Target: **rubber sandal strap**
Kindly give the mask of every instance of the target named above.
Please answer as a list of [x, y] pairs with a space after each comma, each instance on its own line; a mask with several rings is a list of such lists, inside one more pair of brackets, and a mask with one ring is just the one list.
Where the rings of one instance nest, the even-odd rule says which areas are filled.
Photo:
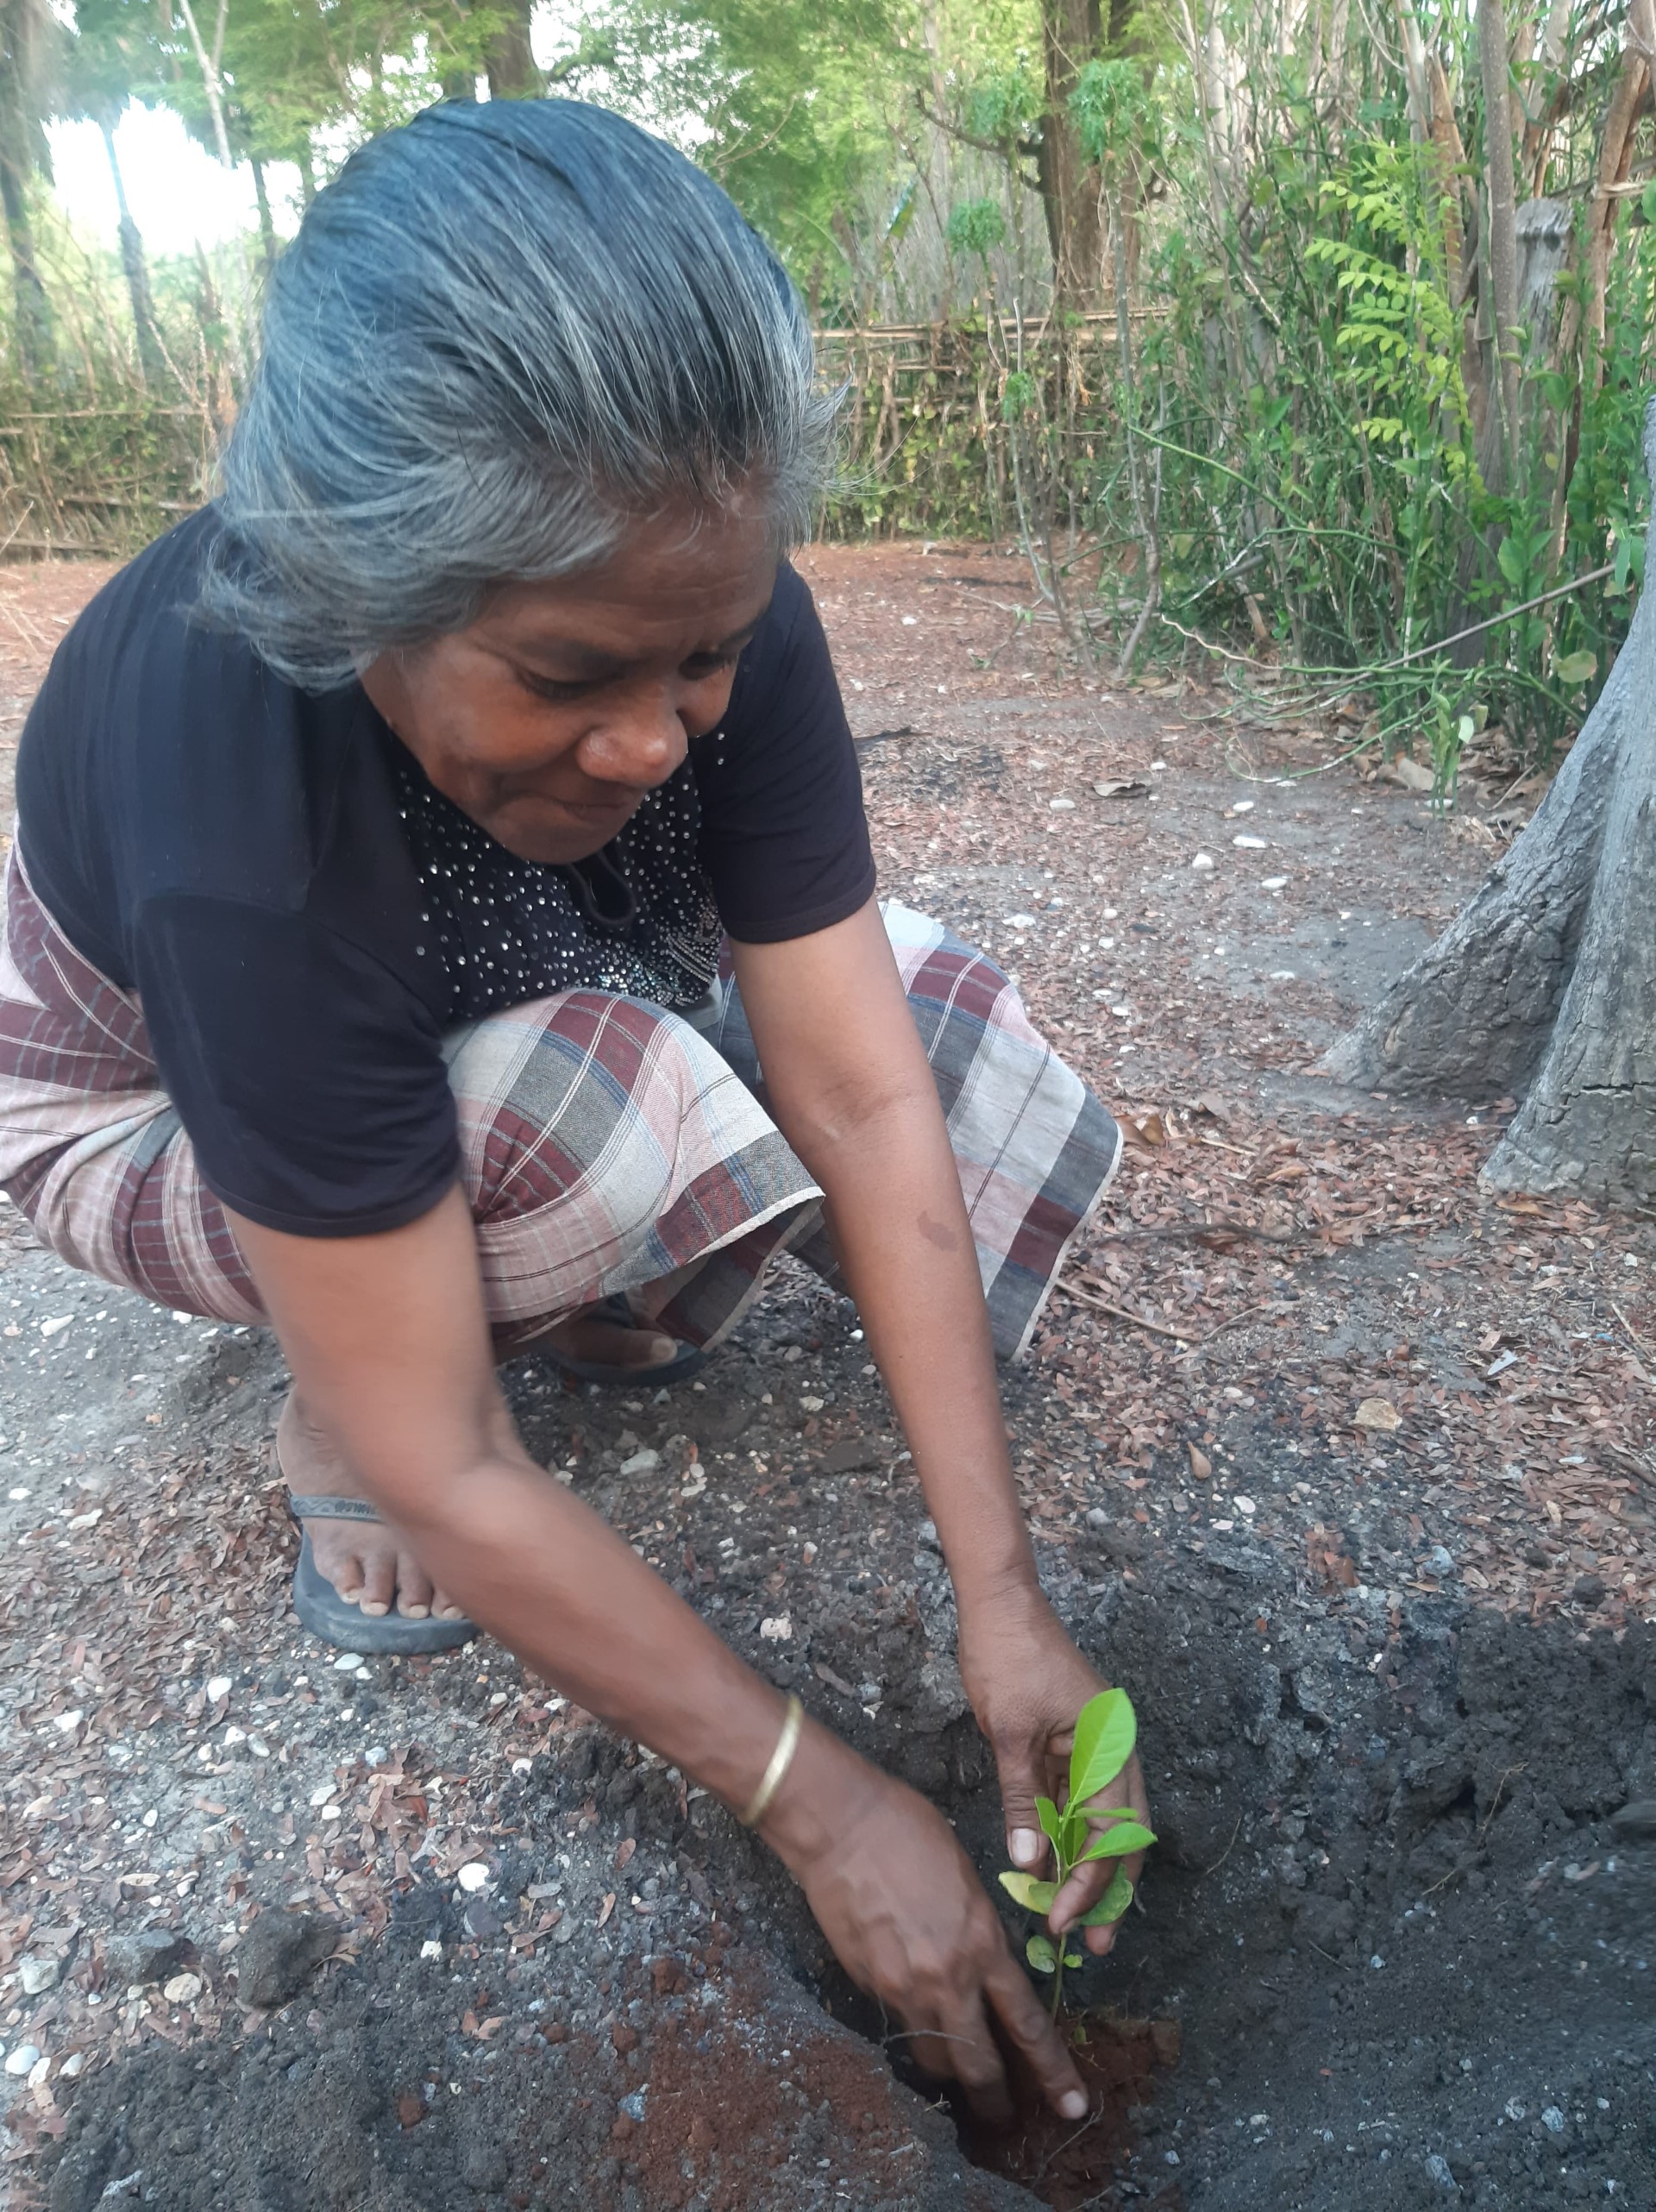
[[289, 1504], [293, 1515], [301, 1519], [329, 1519], [378, 1524], [382, 1518], [369, 1502], [360, 1499], [324, 1494], [303, 1494], [290, 1492]]

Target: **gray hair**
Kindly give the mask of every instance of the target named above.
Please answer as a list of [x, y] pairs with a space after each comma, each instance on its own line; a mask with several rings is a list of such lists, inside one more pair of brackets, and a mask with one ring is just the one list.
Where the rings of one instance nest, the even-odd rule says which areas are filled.
[[243, 634], [278, 675], [316, 690], [348, 682], [367, 656], [466, 626], [499, 581], [565, 575], [601, 562], [637, 519], [677, 506], [706, 513], [745, 481], [762, 493], [781, 552], [806, 534], [831, 449], [835, 402], [819, 390], [806, 317], [781, 267], [718, 186], [666, 143], [600, 108], [569, 101], [443, 104], [361, 148], [313, 204], [270, 280], [259, 367], [223, 460], [220, 512], [228, 528], [208, 562], [201, 611]]

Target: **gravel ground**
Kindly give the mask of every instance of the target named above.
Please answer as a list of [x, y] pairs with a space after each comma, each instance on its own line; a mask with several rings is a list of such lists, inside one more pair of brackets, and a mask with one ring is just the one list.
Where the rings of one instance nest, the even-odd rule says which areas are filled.
[[[1161, 1848], [1116, 1958], [1084, 1977], [1091, 2035], [1138, 2053], [1084, 2161], [1038, 2179], [1048, 2202], [1231, 2209], [1656, 2203], [1651, 1960], [1655, 1920], [1656, 1671], [1648, 1225], [1567, 1203], [1485, 1198], [1475, 1175], [1508, 1108], [1405, 1109], [1327, 1084], [1318, 1053], [1460, 903], [1510, 826], [1491, 806], [1455, 818], [1334, 757], [1341, 732], [1237, 726], [1177, 677], [1116, 694], [1055, 667], [1017, 563], [976, 548], [820, 549], [809, 557], [862, 750], [885, 888], [990, 947], [1131, 1133], [1128, 1163], [1006, 1399], [1044, 1579], [1078, 1637], [1141, 1706]], [[307, 1643], [285, 1608], [293, 1544], [267, 1447], [284, 1375], [270, 1340], [166, 1315], [61, 1268], [10, 1215], [0, 1242], [0, 1536], [14, 1565], [0, 1593], [0, 2098], [11, 2203], [503, 2212], [506, 2207], [1013, 2206], [1030, 2196], [964, 2160], [950, 2115], [902, 2080], [775, 1865], [675, 1773], [612, 1742], [490, 1643], [429, 1662], [343, 1662]], [[754, 1662], [945, 1806], [988, 1874], [1000, 1852], [994, 1794], [955, 1675], [947, 1580], [853, 1313], [789, 1267], [699, 1386], [630, 1400], [569, 1393], [528, 1362], [510, 1380], [530, 1448], [602, 1508]], [[0, 576], [22, 696], [89, 572], [58, 567]], [[1017, 2143], [972, 2144], [1003, 2173], [1031, 2173]]]

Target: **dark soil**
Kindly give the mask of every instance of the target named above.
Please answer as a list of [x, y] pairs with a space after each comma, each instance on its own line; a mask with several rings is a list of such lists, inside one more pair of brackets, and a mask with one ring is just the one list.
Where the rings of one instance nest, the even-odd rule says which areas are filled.
[[[886, 887], [989, 944], [1017, 970], [1037, 1017], [1133, 1130], [1130, 1160], [1005, 1400], [1044, 1582], [1081, 1643], [1138, 1704], [1158, 1848], [1113, 1957], [1073, 1976], [1076, 2005], [1120, 2022], [1174, 2023], [1182, 2056], [1082, 2140], [1088, 2177], [1004, 2143], [996, 2173], [967, 2162], [950, 2111], [839, 1975], [776, 1863], [672, 1770], [612, 1741], [489, 1642], [433, 1661], [339, 1666], [300, 1635], [285, 1603], [293, 1542], [267, 1452], [285, 1376], [268, 1340], [178, 1320], [63, 1269], [0, 1212], [0, 2041], [29, 2068], [0, 2076], [0, 2192], [17, 2212], [141, 2201], [171, 2212], [957, 2212], [1055, 2203], [1201, 2212], [1551, 2212], [1580, 2200], [1656, 2208], [1656, 1839], [1611, 1815], [1656, 1793], [1651, 1228], [1557, 1201], [1490, 1202], [1474, 1180], [1501, 1115], [1381, 1104], [1322, 1083], [1315, 1053], [1460, 902], [1501, 835], [1346, 770], [1282, 786], [1318, 754], [1319, 732], [1216, 730], [1174, 682], [1113, 698], [1057, 670], [1018, 614], [1014, 563], [893, 547], [811, 556], [850, 689]], [[756, 1666], [946, 1809], [989, 1882], [1004, 1860], [994, 1782], [959, 1687], [948, 1577], [852, 1313], [791, 1267], [697, 1386], [632, 1400], [574, 1394], [529, 1362], [509, 1382], [529, 1448], [590, 1499]], [[66, 571], [9, 575], [16, 636], [59, 630]], [[1129, 772], [1154, 799], [1094, 795]], [[1399, 1426], [1352, 1426], [1378, 1399]]]
[[[1159, 2073], [1176, 2061], [1181, 2037], [1176, 2020], [1129, 2020], [1100, 2011], [1078, 2014], [1065, 2006], [1058, 2022], [1089, 2099], [1089, 2115], [1081, 2123], [1059, 2120], [1030, 2082], [1021, 2083], [1014, 2121], [1004, 2127], [986, 2125], [954, 2096], [963, 2146], [974, 2164], [1022, 2185], [1057, 2212], [1077, 2212], [1077, 2208], [1116, 2200], [1125, 2155], [1137, 2144], [1138, 2119], [1155, 2095]], [[1148, 2201], [1155, 2212], [1183, 2212], [1183, 2192], [1171, 2177]]]
[[[1393, 2212], [1456, 2201], [1499, 2212], [1543, 2212], [1587, 2197], [1656, 2204], [1656, 1844], [1617, 1844], [1607, 1820], [1628, 1798], [1656, 1794], [1656, 1640], [1644, 1626], [1587, 1637], [1413, 1599], [1402, 1609], [1306, 1591], [1263, 1545], [1244, 1538], [1125, 1582], [1101, 1539], [1080, 1549], [1056, 1593], [1081, 1639], [1135, 1687], [1161, 1844], [1113, 1962], [1074, 1975], [1078, 1997], [1178, 2025], [1181, 2064], [1152, 2089], [1151, 2030], [1134, 2055], [1131, 2122], [1082, 2166], [1050, 2164], [1052, 2134], [991, 2151], [988, 2162], [1058, 2207], [1182, 2204], [1190, 2212]], [[811, 1995], [858, 2015], [791, 1886], [728, 1817], [591, 1729], [576, 1727], [505, 1796], [491, 1894], [523, 1895], [587, 1807], [603, 1806], [628, 1863], [607, 1945], [514, 1947], [511, 1933], [451, 1886], [412, 1887], [381, 1939], [279, 2014], [185, 2050], [151, 2045], [82, 2085], [48, 2200], [53, 2212], [86, 2212], [125, 2174], [166, 2210], [513, 2212], [536, 2206], [768, 2208], [1027, 2203], [988, 2176], [969, 2184], [946, 2123], [896, 2083], [875, 2044], [835, 2027]], [[941, 1658], [949, 1598], [924, 1547], [907, 1624], [856, 1638], [884, 1678], [876, 1717], [844, 1700], [846, 1733], [944, 1801], [988, 1876], [1000, 1860], [998, 1815], [982, 1747]], [[624, 1900], [641, 1865], [675, 1870], [679, 1904], [724, 1900], [700, 1942], [674, 1950]], [[844, 1656], [865, 1598], [828, 1591], [810, 1648]]]

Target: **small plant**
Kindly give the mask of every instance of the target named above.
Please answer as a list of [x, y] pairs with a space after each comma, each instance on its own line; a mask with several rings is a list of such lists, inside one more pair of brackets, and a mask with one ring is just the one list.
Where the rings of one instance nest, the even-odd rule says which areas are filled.
[[[1064, 1810], [1045, 1797], [1037, 1798], [1037, 1815], [1056, 1857], [1056, 1879], [1043, 1880], [1014, 1870], [1000, 1873], [1001, 1886], [1026, 1910], [1046, 1915], [1070, 1876], [1084, 1863], [1134, 1854], [1153, 1844], [1157, 1838], [1126, 1809], [1099, 1807], [1092, 1801], [1120, 1775], [1134, 1752], [1137, 1718], [1127, 1694], [1118, 1688], [1099, 1694], [1084, 1706], [1076, 1719]], [[1030, 1937], [1025, 1954], [1035, 1970], [1054, 1976], [1051, 2013], [1057, 2019], [1064, 1968], [1080, 1966], [1082, 1955], [1069, 1951], [1067, 1936], [1056, 1945], [1045, 1932]], [[1076, 1925], [1088, 1926], [1112, 1924], [1124, 1914], [1133, 1896], [1133, 1885], [1119, 1868], [1100, 1901]]]

